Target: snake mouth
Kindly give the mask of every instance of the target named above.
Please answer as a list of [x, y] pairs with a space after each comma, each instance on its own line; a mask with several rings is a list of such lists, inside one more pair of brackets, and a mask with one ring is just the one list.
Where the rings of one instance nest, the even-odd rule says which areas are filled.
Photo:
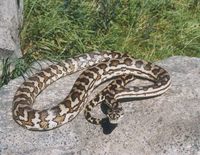
[[117, 119], [113, 119], [109, 118], [109, 122], [112, 124], [119, 124], [117, 123], [121, 122], [123, 116], [122, 116]]
[[107, 115], [110, 123], [113, 124], [118, 124], [122, 119], [124, 115], [122, 113], [120, 114], [109, 114]]

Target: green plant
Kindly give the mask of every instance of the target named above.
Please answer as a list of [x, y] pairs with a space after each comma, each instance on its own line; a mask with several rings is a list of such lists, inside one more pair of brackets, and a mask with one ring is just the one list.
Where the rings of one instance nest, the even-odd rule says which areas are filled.
[[127, 52], [135, 57], [152, 61], [163, 59], [175, 55], [183, 55], [200, 57], [200, 4], [198, 0], [153, 0], [149, 1], [143, 0], [75, 0], [59, 0], [55, 1], [37, 0], [24, 0], [24, 23], [20, 34], [21, 42], [21, 46], [23, 53], [23, 58], [20, 59], [13, 74], [7, 71], [9, 64], [5, 65], [5, 75], [15, 77], [22, 74], [30, 65], [34, 61], [42, 59], [57, 60], [64, 59], [89, 51], [106, 49]]
[[7, 59], [3, 59], [2, 62], [2, 67], [3, 65], [2, 69], [2, 73], [0, 81], [0, 87], [4, 85], [5, 84], [7, 84], [10, 80], [10, 65], [9, 58], [5, 58]]

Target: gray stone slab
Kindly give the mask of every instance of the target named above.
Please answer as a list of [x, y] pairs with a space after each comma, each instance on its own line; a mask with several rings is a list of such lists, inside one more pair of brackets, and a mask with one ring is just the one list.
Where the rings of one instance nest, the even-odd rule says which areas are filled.
[[1, 0], [0, 3], [0, 60], [7, 57], [20, 57], [21, 55], [20, 49], [19, 46], [19, 36], [18, 38], [19, 32], [19, 28], [21, 27], [22, 21], [22, 20], [23, 0]]
[[[18, 86], [23, 82], [23, 78], [18, 78], [12, 81], [0, 90], [0, 154], [7, 155], [13, 154], [16, 155], [47, 155], [51, 154], [60, 155], [72, 155], [76, 154], [83, 155], [153, 155], [196, 155], [200, 154], [200, 77], [200, 58], [178, 57], [172, 57], [158, 63], [170, 72], [172, 79], [172, 86], [166, 93], [158, 97], [139, 101], [123, 102], [123, 107], [125, 111], [125, 115], [123, 119], [111, 134], [104, 134], [101, 126], [98, 126], [88, 123], [85, 119], [82, 112], [72, 121], [59, 128], [45, 132], [37, 132], [29, 131], [21, 127], [13, 121], [11, 112], [13, 96]], [[53, 106], [63, 99], [67, 95], [79, 73], [61, 79], [51, 85], [38, 96], [35, 107], [40, 109]]]

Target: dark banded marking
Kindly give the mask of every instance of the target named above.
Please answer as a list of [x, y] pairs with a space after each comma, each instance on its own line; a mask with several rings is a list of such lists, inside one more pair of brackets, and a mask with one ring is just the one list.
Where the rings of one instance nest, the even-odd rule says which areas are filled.
[[48, 117], [48, 113], [47, 110], [43, 110], [43, 111], [38, 112], [39, 116], [39, 118], [41, 121], [39, 123], [40, 127], [43, 128], [48, 128], [49, 124], [47, 120], [45, 119]]
[[65, 120], [66, 116], [66, 114], [62, 115], [63, 116], [59, 115], [57, 116], [52, 120], [58, 124], [56, 125], [61, 125], [64, 120]]
[[94, 75], [90, 72], [88, 71], [86, 71], [81, 74], [87, 77], [92, 78], [93, 78]]
[[54, 69], [55, 71], [56, 69], [56, 74], [62, 74], [62, 73], [61, 69], [60, 71], [57, 65], [53, 65], [50, 67]]
[[81, 93], [79, 92], [73, 92], [71, 95], [71, 99], [73, 103], [76, 99], [81, 100], [80, 97]]
[[124, 61], [124, 62], [127, 66], [131, 66], [133, 62], [131, 58], [126, 58]]
[[13, 106], [13, 110], [16, 109], [19, 104], [22, 106], [26, 105], [29, 106], [31, 104], [26, 101], [28, 100], [18, 100], [20, 101], [15, 101], [14, 105]]
[[135, 65], [137, 68], [141, 68], [143, 64], [143, 61], [139, 60], [138, 59], [135, 63]]
[[115, 59], [113, 60], [111, 60], [109, 65], [110, 67], [114, 66], [115, 67], [119, 65], [120, 63], [120, 61]]
[[107, 67], [107, 65], [105, 64], [100, 64], [96, 66], [99, 67], [101, 69], [105, 70]]
[[30, 89], [28, 88], [19, 88], [18, 91], [24, 93], [22, 92], [31, 93]]
[[[54, 113], [55, 115], [60, 113], [61, 111], [60, 107], [56, 106], [55, 106], [53, 107], [52, 107], [50, 111], [52, 111], [53, 115]], [[45, 111], [45, 113], [46, 113], [46, 112]]]
[[[46, 123], [50, 122], [56, 122], [58, 125], [66, 122], [67, 121], [71, 121], [83, 108], [87, 98], [86, 97], [90, 94], [94, 87], [99, 85], [103, 81], [108, 79], [112, 77], [111, 73], [116, 76], [120, 75], [124, 73], [132, 73], [137, 76], [142, 78], [146, 78], [155, 82], [158, 81], [157, 86], [161, 85], [161, 89], [157, 90], [158, 92], [162, 89], [166, 91], [166, 86], [163, 86], [162, 87], [162, 82], [168, 85], [169, 81], [168, 77], [165, 77], [166, 71], [158, 67], [159, 71], [155, 76], [152, 71], [153, 69], [157, 69], [157, 67], [151, 66], [146, 62], [140, 60], [136, 62], [141, 61], [143, 63], [135, 65], [136, 61], [129, 57], [124, 58], [122, 57], [126, 55], [117, 54], [113, 54], [117, 57], [121, 58], [114, 61], [110, 55], [114, 55], [108, 53], [102, 55], [99, 53], [94, 56], [93, 62], [89, 63], [87, 61], [83, 60], [89, 56], [85, 56], [79, 57], [76, 59], [68, 61], [72, 64], [66, 64], [66, 68], [71, 67], [75, 69], [70, 72], [74, 72], [81, 69], [85, 66], [89, 66], [96, 63], [100, 62], [102, 58], [104, 62], [96, 65], [96, 66], [90, 68], [86, 71], [82, 73], [76, 82], [70, 93], [63, 102], [56, 106], [57, 109], [51, 110], [53, 109], [47, 109], [51, 117], [49, 118], [48, 122], [43, 121], [42, 118], [43, 118], [42, 113], [38, 113], [41, 112], [36, 110], [29, 108], [35, 112], [36, 119], [32, 120], [34, 124], [32, 129], [30, 126], [29, 129], [46, 130], [56, 127], [55, 125]], [[34, 78], [34, 76], [32, 80], [34, 80], [33, 87], [37, 87], [38, 90], [33, 90], [34, 93], [30, 93], [30, 97], [33, 101], [37, 94], [34, 92], [40, 92], [48, 85], [52, 83], [59, 78], [68, 74], [60, 72], [64, 72], [61, 67], [57, 66], [50, 66], [50, 68], [44, 69], [43, 72], [45, 76], [43, 77], [38, 76], [38, 79]], [[113, 97], [115, 94], [114, 90], [119, 90], [120, 86], [124, 85], [123, 81], [127, 78], [122, 78], [122, 82], [115, 81], [112, 86], [108, 87], [108, 91], [104, 91], [106, 98], [106, 100], [111, 102], [112, 106], [118, 106], [118, 104]], [[100, 100], [97, 100], [97, 102], [93, 102], [93, 105], [87, 106], [90, 108], [94, 106], [100, 102]], [[137, 89], [145, 91], [145, 87], [140, 87]], [[99, 119], [89, 118], [97, 123]], [[101, 99], [105, 99], [101, 94], [97, 99]], [[107, 57], [112, 60], [106, 61], [109, 59], [103, 58], [103, 56]], [[40, 82], [44, 84], [42, 88]], [[38, 127], [38, 123], [41, 123], [40, 127]], [[61, 115], [61, 112], [66, 114], [65, 115]], [[22, 100], [26, 100], [26, 98], [21, 98]], [[13, 102], [15, 103], [22, 104], [19, 102]], [[116, 112], [116, 114], [112, 116], [118, 116]], [[67, 120], [63, 119], [64, 116]], [[109, 65], [113, 67], [109, 68]], [[89, 74], [86, 74], [88, 70]], [[81, 84], [80, 86], [77, 84]], [[98, 58], [98, 60], [95, 59]]]
[[19, 99], [17, 98], [22, 98], [28, 101], [30, 105], [32, 103], [32, 99], [25, 94], [20, 94], [15, 96], [14, 95], [14, 100]]
[[152, 64], [148, 62], [144, 67], [144, 68], [146, 71], [150, 71], [152, 68]]
[[88, 85], [89, 84], [89, 80], [85, 77], [84, 77], [77, 79], [81, 82], [85, 83], [85, 85]]
[[37, 82], [40, 81], [39, 77], [35, 76], [28, 78], [29, 80]]
[[81, 83], [77, 84], [74, 84], [74, 89], [82, 91], [85, 91], [86, 90], [85, 86]]
[[26, 81], [22, 84], [25, 86], [27, 86], [32, 88], [36, 87], [34, 85], [34, 82], [30, 82]]
[[91, 67], [93, 68], [89, 68], [88, 70], [95, 73], [98, 73], [99, 69], [96, 67]]

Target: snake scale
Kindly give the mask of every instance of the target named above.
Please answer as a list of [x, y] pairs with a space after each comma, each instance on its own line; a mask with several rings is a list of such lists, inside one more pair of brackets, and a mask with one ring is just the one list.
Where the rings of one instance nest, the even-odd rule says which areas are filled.
[[85, 117], [87, 121], [93, 124], [99, 125], [100, 124], [103, 122], [103, 119], [96, 118], [91, 115], [91, 110], [96, 106], [104, 101], [106, 101], [106, 104], [109, 108], [107, 112], [107, 114], [110, 123], [115, 124], [119, 123], [119, 122], [123, 116], [124, 113], [121, 105], [119, 101], [115, 96], [125, 89], [125, 87], [127, 84], [135, 79], [134, 75], [130, 74], [125, 74], [120, 76], [119, 76], [114, 80], [106, 87], [99, 93], [95, 96], [95, 98], [90, 101], [89, 104], [86, 105], [84, 112]]
[[[111, 123], [116, 123], [123, 114], [123, 109], [117, 100], [129, 97], [134, 98], [143, 98], [155, 96], [163, 94], [170, 86], [170, 75], [166, 70], [149, 62], [133, 58], [128, 55], [113, 51], [103, 51], [101, 52], [94, 52], [85, 54], [62, 61], [57, 64], [50, 65], [48, 68], [44, 69], [25, 80], [17, 90], [13, 100], [13, 119], [21, 126], [27, 128], [25, 129], [42, 131], [54, 129], [70, 121], [77, 116], [80, 112], [85, 107], [84, 113], [87, 120], [92, 123], [99, 124], [101, 120], [92, 117], [90, 113], [91, 109], [104, 100], [105, 100], [110, 107], [110, 111], [107, 112]], [[83, 70], [75, 82], [68, 96], [61, 102], [55, 106], [48, 109], [38, 110], [32, 107], [37, 96], [48, 86], [59, 79], [67, 75], [77, 72]], [[98, 86], [102, 83], [115, 77], [117, 77], [103, 90], [92, 100], [87, 105], [89, 94]], [[134, 86], [130, 88], [125, 88], [126, 84], [135, 79], [138, 78], [146, 79], [153, 82], [153, 85], [143, 86]]]

